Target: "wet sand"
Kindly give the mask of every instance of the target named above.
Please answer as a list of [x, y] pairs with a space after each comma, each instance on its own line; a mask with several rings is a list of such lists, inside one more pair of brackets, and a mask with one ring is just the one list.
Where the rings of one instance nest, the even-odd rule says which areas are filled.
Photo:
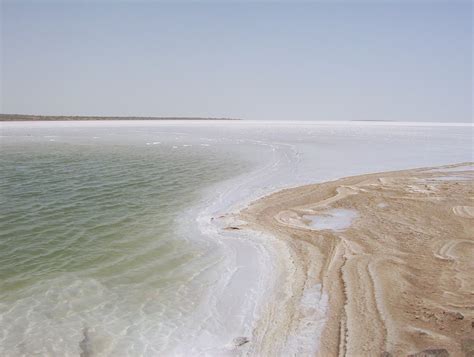
[[438, 348], [440, 357], [446, 351], [452, 356], [474, 356], [474, 174], [472, 162], [435, 168], [426, 168], [349, 177], [335, 181], [283, 190], [256, 201], [240, 214], [240, 218], [247, 222], [246, 228], [266, 232], [277, 238], [282, 258], [274, 270], [278, 276], [273, 293], [274, 299], [265, 306], [246, 353], [261, 355], [287, 355], [292, 354], [330, 356], [404, 356]]

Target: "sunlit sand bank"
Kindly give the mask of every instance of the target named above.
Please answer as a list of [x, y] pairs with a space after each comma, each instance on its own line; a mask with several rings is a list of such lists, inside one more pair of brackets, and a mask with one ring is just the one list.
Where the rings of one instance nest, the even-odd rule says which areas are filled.
[[254, 202], [239, 217], [248, 223], [240, 227], [269, 232], [285, 245], [284, 256], [272, 300], [265, 307], [246, 351], [262, 355], [280, 355], [286, 352], [330, 356], [344, 355], [353, 356], [403, 356], [427, 350], [444, 349], [451, 355], [472, 355], [474, 350], [474, 236], [474, 174], [472, 162], [457, 165], [355, 176], [330, 182], [282, 190]]

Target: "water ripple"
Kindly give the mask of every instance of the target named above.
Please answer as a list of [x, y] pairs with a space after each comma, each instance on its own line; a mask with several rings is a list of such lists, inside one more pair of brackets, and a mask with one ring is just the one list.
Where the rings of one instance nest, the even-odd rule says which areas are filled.
[[0, 350], [2, 356], [29, 354], [54, 355], [79, 355], [86, 345], [90, 353], [133, 355], [158, 352], [182, 315], [191, 311], [195, 294], [186, 286], [196, 273], [186, 268], [190, 261], [202, 255], [198, 247], [176, 235], [173, 225], [177, 216], [199, 193], [204, 186], [234, 174], [239, 170], [238, 164], [221, 157], [171, 149], [165, 145], [155, 146], [153, 151], [116, 145], [76, 146], [56, 143], [38, 147], [31, 144], [4, 145], [2, 149], [0, 190], [2, 199], [0, 229]]

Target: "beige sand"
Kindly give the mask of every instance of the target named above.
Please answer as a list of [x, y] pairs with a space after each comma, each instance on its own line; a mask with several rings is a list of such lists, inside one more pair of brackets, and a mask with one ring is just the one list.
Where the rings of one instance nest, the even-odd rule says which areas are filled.
[[[247, 352], [258, 355], [289, 355], [288, 344], [296, 342], [301, 356], [312, 350], [304, 347], [308, 339], [295, 340], [295, 336], [304, 332], [313, 333], [317, 354], [321, 356], [404, 356], [429, 349], [445, 349], [452, 356], [474, 356], [474, 175], [472, 163], [445, 166], [449, 171], [422, 169], [366, 175], [341, 179], [336, 181], [284, 190], [258, 200], [242, 213], [240, 218], [248, 222], [250, 228], [271, 233], [285, 252], [288, 262], [275, 265], [280, 277], [276, 283], [275, 297], [264, 310]], [[338, 231], [313, 229], [303, 215], [325, 215], [330, 209], [351, 209], [358, 214], [348, 228]], [[306, 291], [320, 285], [324, 295], [328, 297], [328, 307], [323, 315], [303, 301]], [[319, 299], [324, 312], [324, 297], [316, 294], [314, 299]]]

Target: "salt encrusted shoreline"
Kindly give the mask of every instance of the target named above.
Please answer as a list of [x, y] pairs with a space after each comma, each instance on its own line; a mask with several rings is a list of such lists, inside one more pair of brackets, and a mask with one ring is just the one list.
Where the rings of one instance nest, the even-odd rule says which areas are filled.
[[[468, 272], [473, 271], [474, 241], [474, 210], [473, 163], [465, 163], [434, 168], [425, 168], [350, 177], [330, 182], [282, 190], [258, 200], [242, 211], [239, 218], [248, 223], [238, 227], [266, 232], [276, 237], [286, 258], [281, 260], [281, 269], [272, 294], [275, 298], [267, 303], [245, 350], [249, 355], [267, 355], [298, 354], [327, 356], [346, 355], [356, 356], [385, 355], [403, 356], [426, 350], [438, 350], [459, 356], [474, 352], [474, 314], [472, 307], [474, 280]], [[309, 214], [322, 217], [335, 208], [357, 211], [357, 217], [347, 229], [317, 229], [311, 226], [304, 216]]]

